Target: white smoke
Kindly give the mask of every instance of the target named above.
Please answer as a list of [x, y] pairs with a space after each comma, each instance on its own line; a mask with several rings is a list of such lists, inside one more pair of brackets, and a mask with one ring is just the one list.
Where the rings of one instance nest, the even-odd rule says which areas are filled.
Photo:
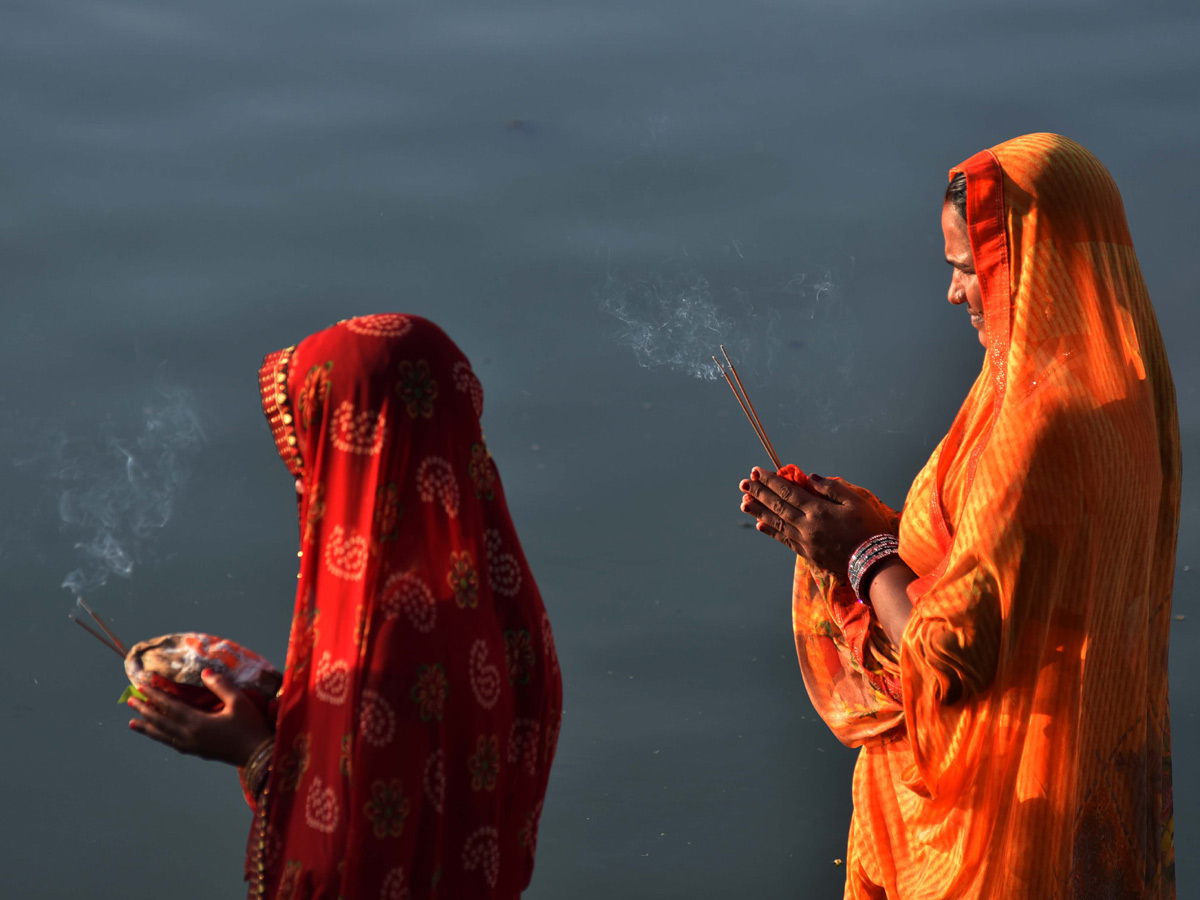
[[814, 279], [803, 273], [749, 289], [730, 285], [717, 292], [704, 274], [691, 270], [670, 275], [608, 272], [595, 292], [598, 305], [622, 324], [614, 338], [632, 350], [639, 365], [648, 368], [665, 367], [697, 378], [718, 379], [722, 376], [711, 358], [723, 343], [740, 368], [749, 371], [769, 371], [786, 340], [782, 323], [815, 319], [821, 307], [835, 297], [830, 272]]
[[187, 481], [191, 460], [205, 438], [188, 393], [180, 388], [160, 388], [158, 401], [142, 409], [141, 431], [125, 437], [109, 430], [93, 439], [70, 438], [64, 431], [55, 437], [48, 455], [51, 481], [60, 484], [58, 507], [62, 529], [74, 539], [81, 564], [66, 576], [61, 585], [77, 595], [104, 585], [113, 575], [128, 579], [148, 557], [155, 540], [172, 517], [178, 492]]
[[598, 292], [602, 308], [623, 323], [617, 339], [632, 349], [639, 364], [648, 368], [665, 366], [699, 378], [718, 378], [719, 374], [710, 357], [719, 344], [731, 341], [734, 328], [733, 320], [722, 314], [714, 302], [707, 278], [695, 273], [686, 273], [675, 278], [654, 275], [643, 277], [624, 277], [610, 272]]

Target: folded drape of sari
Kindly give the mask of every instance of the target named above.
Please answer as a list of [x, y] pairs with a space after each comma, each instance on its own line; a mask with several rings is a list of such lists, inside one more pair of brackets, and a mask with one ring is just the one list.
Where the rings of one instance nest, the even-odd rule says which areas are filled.
[[532, 876], [540, 814], [561, 721], [561, 677], [548, 618], [509, 515], [500, 478], [480, 429], [484, 392], [466, 357], [436, 325], [415, 315], [383, 314], [351, 318], [267, 357], [260, 371], [262, 402], [282, 458], [298, 482], [300, 568], [267, 797], [256, 814], [247, 861], [252, 895], [278, 900], [415, 900], [437, 897], [471, 900], [514, 900]]
[[951, 171], [966, 173], [970, 241], [982, 292], [988, 346], [984, 365], [953, 424], [910, 489], [899, 521], [900, 555], [919, 577], [908, 590], [914, 609], [899, 648], [893, 646], [841, 578], [798, 561], [793, 596], [794, 631], [806, 687], [817, 710], [844, 744], [861, 747], [854, 777], [846, 897], [918, 900], [1048, 900], [1052, 898], [1166, 898], [1175, 896], [1167, 656], [1180, 490], [1180, 449], [1174, 390], [1159, 330], [1132, 245], [1119, 193], [1109, 173], [1086, 149], [1058, 135], [1034, 134], [982, 151]]

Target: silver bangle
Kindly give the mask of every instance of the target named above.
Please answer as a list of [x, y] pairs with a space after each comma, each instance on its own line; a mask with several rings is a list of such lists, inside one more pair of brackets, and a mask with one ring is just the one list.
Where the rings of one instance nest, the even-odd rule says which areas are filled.
[[872, 569], [889, 557], [898, 555], [899, 541], [896, 536], [889, 534], [879, 534], [865, 541], [851, 554], [848, 567], [848, 579], [851, 587], [860, 602], [867, 602], [861, 591], [862, 582]]

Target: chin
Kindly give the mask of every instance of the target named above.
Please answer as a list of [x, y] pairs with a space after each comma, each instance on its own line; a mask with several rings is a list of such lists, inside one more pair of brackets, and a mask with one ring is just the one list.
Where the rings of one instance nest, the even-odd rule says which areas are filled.
[[978, 332], [978, 340], [981, 346], [982, 346], [986, 349], [988, 345], [987, 343], [986, 332], [981, 329]]

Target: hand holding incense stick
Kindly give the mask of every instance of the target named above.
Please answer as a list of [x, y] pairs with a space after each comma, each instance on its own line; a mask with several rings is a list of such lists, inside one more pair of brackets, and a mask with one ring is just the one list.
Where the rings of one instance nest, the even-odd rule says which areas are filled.
[[[780, 461], [770, 441], [746, 392], [738, 374], [723, 345], [719, 347], [728, 365], [729, 374], [715, 356], [711, 357], [737, 398], [739, 403], [772, 461], [777, 471], [782, 468]], [[734, 376], [731, 380], [729, 372]]]
[[103, 619], [80, 597], [75, 602], [104, 633], [99, 632], [73, 613], [68, 617], [122, 659], [132, 687], [121, 697], [121, 703], [140, 686], [153, 687], [201, 709], [219, 706], [219, 699], [202, 685], [201, 674], [207, 667], [227, 676], [237, 688], [250, 691], [264, 712], [281, 686], [282, 677], [267, 660], [231, 641], [199, 633], [178, 633], [140, 642], [128, 650]]

